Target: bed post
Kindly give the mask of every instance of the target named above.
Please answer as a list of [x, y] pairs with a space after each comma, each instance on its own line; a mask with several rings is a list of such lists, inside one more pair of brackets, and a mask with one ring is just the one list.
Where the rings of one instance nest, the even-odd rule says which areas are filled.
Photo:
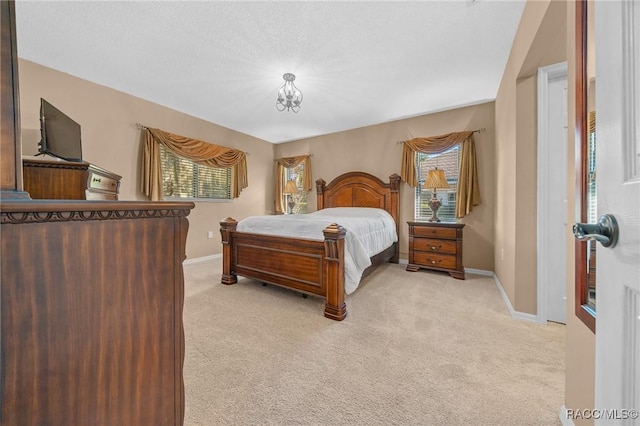
[[[400, 176], [394, 172], [389, 178], [390, 186], [391, 206], [391, 214], [396, 224], [396, 234], [400, 237], [399, 224], [400, 220], [399, 211], [399, 190]], [[394, 255], [390, 258], [389, 263], [399, 263], [399, 242], [396, 242], [395, 247], [395, 251]]]
[[233, 263], [232, 240], [233, 236], [232, 231], [236, 231], [237, 221], [230, 217], [227, 217], [226, 219], [220, 222], [220, 229], [222, 240], [222, 255], [223, 255], [221, 284], [231, 285], [237, 282], [237, 275], [230, 270]]
[[347, 314], [346, 305], [344, 301], [345, 296], [344, 283], [344, 241], [346, 230], [342, 227], [334, 223], [323, 229], [325, 250], [325, 257], [323, 263], [324, 272], [323, 276], [324, 284], [326, 291], [325, 317], [338, 321], [343, 320]]
[[316, 180], [317, 203], [317, 210], [322, 210], [324, 207], [324, 190], [326, 183], [323, 179]]

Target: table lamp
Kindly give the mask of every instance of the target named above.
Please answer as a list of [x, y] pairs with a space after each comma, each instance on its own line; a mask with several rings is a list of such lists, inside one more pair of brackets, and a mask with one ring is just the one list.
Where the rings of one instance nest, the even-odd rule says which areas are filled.
[[299, 192], [296, 184], [294, 180], [288, 180], [284, 188], [283, 193], [287, 195], [287, 204], [289, 209], [288, 214], [292, 214], [296, 203], [292, 195]]
[[451, 189], [446, 179], [444, 171], [436, 167], [435, 169], [428, 172], [427, 178], [422, 188], [433, 190], [432, 197], [429, 201], [429, 205], [433, 213], [432, 217], [428, 220], [431, 222], [441, 222], [441, 219], [437, 217], [437, 212], [441, 205], [440, 201], [437, 197], [436, 189]]

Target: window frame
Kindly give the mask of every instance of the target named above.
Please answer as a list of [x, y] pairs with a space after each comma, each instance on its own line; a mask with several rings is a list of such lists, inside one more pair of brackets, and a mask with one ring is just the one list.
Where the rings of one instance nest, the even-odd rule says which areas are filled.
[[[447, 197], [447, 201], [445, 204], [441, 191], [437, 191], [437, 195], [443, 204], [438, 211], [438, 217], [444, 222], [456, 222], [455, 212], [457, 201], [457, 186], [459, 178], [460, 162], [461, 153], [462, 149], [461, 144], [457, 144], [452, 147], [440, 153], [434, 154], [417, 152], [415, 157], [418, 183], [414, 193], [414, 219], [420, 221], [426, 221], [433, 215], [428, 205], [428, 201], [432, 196], [432, 190], [422, 188], [427, 176], [423, 174], [420, 165], [423, 157], [427, 157], [427, 161], [435, 161], [434, 165], [425, 167], [425, 171], [431, 170], [438, 166], [439, 160], [437, 158], [457, 150], [457, 165], [455, 173], [446, 173], [447, 181], [452, 188], [446, 191]], [[424, 204], [423, 208], [420, 204]]]

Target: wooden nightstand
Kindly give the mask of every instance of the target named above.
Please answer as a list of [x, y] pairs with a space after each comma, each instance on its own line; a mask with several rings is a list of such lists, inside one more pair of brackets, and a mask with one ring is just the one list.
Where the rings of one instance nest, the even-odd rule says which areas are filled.
[[462, 262], [463, 224], [459, 223], [416, 221], [409, 221], [409, 255], [407, 271], [415, 272], [422, 268], [448, 272], [453, 277], [459, 279], [466, 279]]

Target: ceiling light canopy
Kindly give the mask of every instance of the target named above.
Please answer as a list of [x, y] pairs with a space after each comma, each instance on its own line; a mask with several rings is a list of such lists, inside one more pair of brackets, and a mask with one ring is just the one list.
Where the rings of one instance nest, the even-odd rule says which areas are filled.
[[296, 114], [300, 109], [300, 105], [304, 96], [302, 94], [293, 83], [295, 79], [295, 75], [291, 73], [286, 73], [282, 76], [285, 81], [283, 85], [279, 88], [276, 106], [279, 111], [292, 111]]

